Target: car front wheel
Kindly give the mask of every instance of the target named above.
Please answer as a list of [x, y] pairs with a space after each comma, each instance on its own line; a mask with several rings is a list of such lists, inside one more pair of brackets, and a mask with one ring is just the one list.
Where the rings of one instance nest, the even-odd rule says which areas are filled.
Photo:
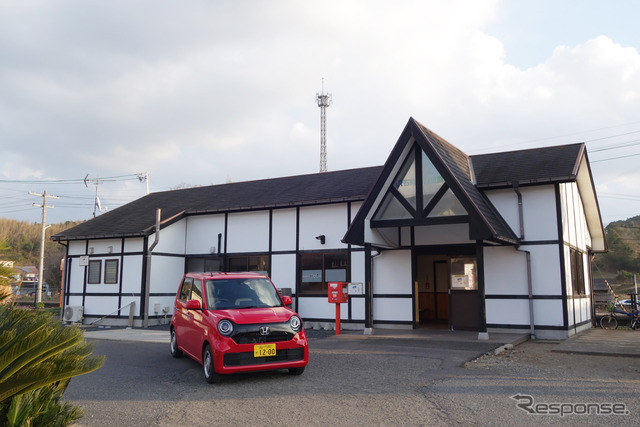
[[179, 358], [183, 356], [183, 352], [180, 350], [178, 346], [176, 333], [174, 329], [172, 327], [171, 332], [170, 347], [171, 355], [175, 358]]
[[214, 368], [214, 364], [212, 351], [210, 346], [206, 343], [203, 353], [203, 370], [205, 379], [208, 383], [213, 384], [218, 383], [221, 378], [220, 374], [216, 373]]
[[305, 371], [305, 367], [300, 367], [298, 368], [289, 368], [288, 370], [290, 375], [294, 375], [295, 376], [300, 375]]

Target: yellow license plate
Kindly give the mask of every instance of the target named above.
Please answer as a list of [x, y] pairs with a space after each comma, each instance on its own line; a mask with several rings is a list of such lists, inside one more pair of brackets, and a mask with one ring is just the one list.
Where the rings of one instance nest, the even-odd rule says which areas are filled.
[[276, 345], [275, 343], [273, 344], [264, 344], [254, 345], [254, 357], [262, 357], [275, 356], [276, 354]]

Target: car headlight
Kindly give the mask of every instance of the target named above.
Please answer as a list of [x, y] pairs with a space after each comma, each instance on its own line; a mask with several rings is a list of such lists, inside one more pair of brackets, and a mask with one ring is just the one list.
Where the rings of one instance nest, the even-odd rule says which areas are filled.
[[224, 336], [228, 336], [232, 334], [234, 328], [233, 324], [230, 320], [226, 319], [224, 319], [219, 322], [218, 323], [217, 328], [219, 333]]
[[299, 332], [302, 328], [302, 321], [298, 316], [294, 315], [289, 319], [290, 326], [294, 332]]

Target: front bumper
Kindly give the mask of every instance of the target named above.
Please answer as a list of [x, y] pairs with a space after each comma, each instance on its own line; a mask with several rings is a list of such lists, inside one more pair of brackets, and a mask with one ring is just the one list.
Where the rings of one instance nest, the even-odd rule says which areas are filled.
[[220, 374], [228, 374], [232, 373], [305, 367], [307, 365], [309, 356], [308, 343], [304, 332], [296, 334], [290, 341], [276, 342], [276, 355], [265, 357], [254, 357], [254, 344], [238, 344], [229, 338], [223, 338], [217, 341], [213, 347], [214, 353], [214, 363], [215, 371]]

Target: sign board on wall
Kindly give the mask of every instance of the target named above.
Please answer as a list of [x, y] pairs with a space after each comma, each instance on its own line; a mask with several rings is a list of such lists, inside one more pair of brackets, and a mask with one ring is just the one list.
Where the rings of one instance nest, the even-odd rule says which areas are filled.
[[363, 284], [361, 283], [349, 283], [348, 286], [348, 294], [351, 295], [362, 295], [364, 294], [363, 289]]
[[88, 254], [83, 256], [80, 256], [79, 261], [79, 265], [82, 266], [88, 266], [89, 258]]

